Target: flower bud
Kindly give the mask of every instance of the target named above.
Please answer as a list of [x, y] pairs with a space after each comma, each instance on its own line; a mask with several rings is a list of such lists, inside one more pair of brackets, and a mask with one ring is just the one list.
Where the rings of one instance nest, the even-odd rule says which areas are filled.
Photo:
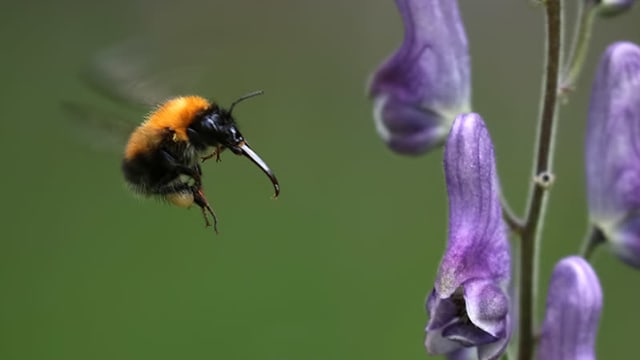
[[625, 262], [636, 267], [640, 267], [640, 47], [630, 42], [618, 42], [608, 47], [600, 62], [593, 87], [590, 105], [585, 148], [587, 195], [591, 222], [611, 245], [614, 252]]
[[557, 264], [553, 271], [547, 297], [546, 313], [542, 327], [540, 341], [538, 349], [538, 360], [595, 360], [595, 341], [602, 304], [602, 290], [597, 276], [587, 261], [577, 256], [571, 256], [563, 259]]

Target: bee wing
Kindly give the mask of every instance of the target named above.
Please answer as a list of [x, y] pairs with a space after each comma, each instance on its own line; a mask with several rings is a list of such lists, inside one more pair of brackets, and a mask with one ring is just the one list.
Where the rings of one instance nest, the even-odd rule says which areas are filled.
[[72, 123], [72, 127], [78, 139], [82, 139], [88, 145], [96, 150], [121, 153], [125, 146], [129, 136], [136, 126], [133, 122], [118, 115], [109, 113], [101, 109], [77, 102], [67, 101], [63, 101], [61, 105], [62, 110]]
[[179, 94], [178, 88], [186, 89], [188, 84], [194, 83], [196, 70], [183, 64], [173, 67], [167, 72], [166, 60], [172, 56], [161, 56], [162, 51], [151, 38], [139, 37], [121, 42], [96, 53], [85, 68], [80, 71], [80, 76], [85, 84], [100, 95], [126, 107], [118, 110], [131, 110], [123, 113], [132, 115], [130, 119], [83, 103], [68, 101], [61, 103], [62, 109], [71, 121], [78, 138], [90, 140], [90, 146], [98, 150], [122, 151], [130, 134], [143, 119], [144, 115], [156, 106]]
[[98, 52], [89, 65], [82, 73], [82, 77], [89, 86], [104, 96], [118, 103], [122, 103], [134, 108], [148, 110], [150, 106], [155, 106], [179, 94], [178, 89], [189, 89], [196, 70], [183, 64], [179, 66], [171, 66], [158, 59], [166, 59], [170, 56], [162, 56], [162, 51], [153, 46], [154, 42], [144, 38], [133, 38], [110, 47]]

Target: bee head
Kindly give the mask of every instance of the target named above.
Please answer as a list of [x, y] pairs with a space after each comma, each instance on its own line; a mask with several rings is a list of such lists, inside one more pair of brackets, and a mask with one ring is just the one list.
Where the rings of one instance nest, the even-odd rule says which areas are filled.
[[229, 149], [239, 155], [238, 145], [244, 141], [244, 138], [238, 129], [236, 124], [230, 112], [219, 108], [215, 105], [212, 106], [196, 117], [195, 121], [190, 125], [188, 130], [189, 138], [193, 145], [197, 148], [203, 149], [208, 147], [221, 146]]
[[212, 105], [195, 118], [195, 121], [191, 124], [187, 130], [190, 142], [198, 149], [203, 150], [208, 147], [219, 146], [230, 149], [235, 155], [242, 155], [248, 158], [255, 164], [270, 178], [275, 190], [275, 197], [277, 197], [280, 190], [278, 182], [274, 174], [267, 165], [250, 147], [238, 129], [232, 114], [233, 109], [236, 104], [248, 98], [262, 94], [262, 91], [256, 91], [243, 96], [233, 102], [228, 110], [222, 109], [215, 105]]
[[213, 104], [208, 108], [196, 117], [194, 122], [189, 127], [188, 131], [190, 140], [196, 147], [201, 149], [212, 146], [221, 146], [229, 149], [236, 154], [244, 154], [240, 148], [241, 144], [245, 141], [238, 129], [235, 121], [232, 115], [232, 112], [235, 106], [242, 101], [255, 96], [263, 94], [262, 90], [249, 93], [239, 98], [232, 103], [229, 110], [221, 109], [217, 105]]

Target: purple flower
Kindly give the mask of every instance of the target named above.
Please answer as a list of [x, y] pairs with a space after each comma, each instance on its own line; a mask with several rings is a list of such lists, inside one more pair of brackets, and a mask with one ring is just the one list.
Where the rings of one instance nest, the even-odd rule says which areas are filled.
[[586, 139], [586, 177], [590, 217], [592, 222], [612, 246], [614, 252], [625, 262], [635, 267], [640, 267], [640, 48], [631, 42], [618, 42], [608, 47], [600, 62], [592, 92]]
[[595, 340], [602, 304], [602, 291], [598, 277], [587, 261], [577, 256], [572, 256], [560, 260], [554, 269], [549, 287], [545, 318], [543, 323], [538, 351], [538, 359], [545, 360], [595, 360]]
[[430, 318], [426, 328], [427, 333], [425, 344], [429, 354], [463, 355], [458, 350], [472, 347], [479, 359], [496, 359], [505, 349], [511, 334], [509, 306], [510, 301], [506, 290], [509, 284], [510, 270], [510, 250], [505, 226], [503, 222], [493, 148], [487, 129], [479, 115], [471, 113], [458, 116], [455, 120], [445, 146], [444, 164], [449, 201], [449, 231], [447, 247], [439, 268], [434, 288], [427, 301], [427, 308]]
[[374, 100], [374, 116], [378, 133], [392, 150], [402, 154], [417, 155], [428, 151], [444, 142], [456, 115], [470, 111], [470, 71], [467, 39], [459, 13], [456, 0], [396, 0], [405, 26], [404, 41], [398, 50], [373, 74], [370, 86], [370, 95]]

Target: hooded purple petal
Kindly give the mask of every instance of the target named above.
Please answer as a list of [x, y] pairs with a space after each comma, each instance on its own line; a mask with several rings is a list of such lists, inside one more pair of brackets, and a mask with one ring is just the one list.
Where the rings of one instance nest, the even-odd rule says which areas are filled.
[[563, 259], [557, 264], [552, 274], [548, 292], [545, 318], [543, 323], [538, 351], [538, 360], [595, 360], [595, 341], [602, 304], [602, 291], [598, 277], [587, 261], [580, 257], [572, 256]]
[[451, 354], [463, 348], [474, 348], [478, 359], [496, 359], [505, 349], [511, 334], [511, 326], [507, 290], [510, 274], [510, 250], [505, 226], [503, 222], [493, 148], [489, 134], [480, 116], [472, 113], [458, 116], [454, 122], [445, 146], [444, 164], [449, 200], [449, 232], [447, 248], [440, 265], [434, 288], [426, 303], [430, 318], [426, 328], [427, 334], [425, 345], [431, 354]]
[[471, 113], [457, 116], [446, 144], [444, 164], [449, 201], [449, 238], [446, 252], [443, 258], [435, 286], [440, 295], [449, 296], [464, 282], [471, 279], [498, 279], [501, 287], [508, 282], [510, 267], [510, 254], [499, 197], [500, 192], [495, 165], [493, 146], [487, 130], [482, 119], [478, 114]]
[[599, 65], [592, 92], [586, 140], [586, 171], [590, 218], [612, 245], [615, 253], [628, 263], [635, 266], [640, 266], [640, 105], [640, 48], [631, 42], [619, 42], [610, 46], [603, 56]]
[[470, 111], [470, 71], [467, 39], [459, 13], [456, 0], [396, 0], [405, 26], [404, 41], [398, 50], [373, 74], [370, 86], [370, 95], [374, 100], [374, 116], [379, 134], [392, 150], [403, 154], [418, 155], [442, 144], [447, 136], [452, 122], [457, 114]]

